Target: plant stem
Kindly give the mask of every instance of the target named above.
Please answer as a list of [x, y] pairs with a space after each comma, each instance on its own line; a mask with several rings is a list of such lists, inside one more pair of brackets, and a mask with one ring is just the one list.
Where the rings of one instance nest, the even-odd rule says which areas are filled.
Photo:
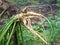
[[14, 39], [13, 37], [14, 41], [14, 45], [18, 45], [17, 38], [17, 32], [15, 30], [14, 35]]
[[[14, 31], [14, 36], [13, 34], [14, 38], [13, 36], [14, 44], [14, 45], [18, 45], [18, 40], [17, 33], [18, 35], [17, 30], [16, 32], [17, 28], [16, 26], [16, 30]], [[16, 25], [17, 26], [17, 23]]]
[[21, 23], [20, 26], [20, 31], [21, 33], [22, 45], [24, 45], [23, 33], [23, 31], [21, 29]]
[[9, 45], [9, 43], [14, 32], [15, 27], [16, 23], [17, 22], [15, 22], [12, 29], [11, 33], [7, 42], [6, 45]]

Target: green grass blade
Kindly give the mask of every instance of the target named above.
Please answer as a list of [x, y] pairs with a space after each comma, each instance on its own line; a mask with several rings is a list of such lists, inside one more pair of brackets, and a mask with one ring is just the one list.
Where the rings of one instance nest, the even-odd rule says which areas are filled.
[[13, 17], [11, 18], [10, 19], [1, 30], [0, 33], [0, 41], [1, 41], [8, 30], [10, 26], [11, 26], [15, 19], [16, 21], [16, 19], [17, 18]]
[[10, 40], [13, 34], [16, 23], [17, 22], [15, 22], [12, 29], [11, 33], [7, 42], [6, 45], [9, 45]]
[[6, 23], [0, 31], [1, 32], [3, 32], [4, 28], [6, 28], [8, 25], [9, 24], [13, 21], [11, 20], [15, 17], [11, 17]]

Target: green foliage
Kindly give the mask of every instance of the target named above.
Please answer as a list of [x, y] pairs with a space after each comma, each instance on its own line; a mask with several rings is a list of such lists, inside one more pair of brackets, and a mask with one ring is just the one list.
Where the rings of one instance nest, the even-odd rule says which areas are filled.
[[1, 41], [8, 30], [11, 25], [14, 21], [15, 20], [17, 20], [13, 17], [10, 18], [10, 19], [0, 31], [0, 41]]
[[14, 31], [14, 30], [16, 23], [16, 21], [14, 24], [10, 35], [6, 45], [9, 45], [10, 40]]

